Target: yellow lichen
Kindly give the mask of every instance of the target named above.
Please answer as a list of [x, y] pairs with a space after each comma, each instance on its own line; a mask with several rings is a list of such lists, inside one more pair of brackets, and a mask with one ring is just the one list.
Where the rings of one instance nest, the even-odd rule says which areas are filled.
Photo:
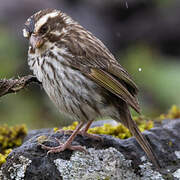
[[7, 125], [3, 125], [1, 126], [0, 127], [0, 145], [1, 149], [0, 154], [0, 167], [6, 160], [6, 158], [10, 152], [11, 152], [12, 148], [19, 146], [22, 144], [23, 139], [27, 133], [27, 129], [25, 125], [19, 125], [12, 127], [8, 127]]
[[[99, 127], [90, 128], [88, 131], [88, 133], [99, 134], [104, 134], [111, 135], [118, 138], [123, 139], [125, 139], [131, 137], [131, 133], [129, 131], [125, 126], [120, 123], [118, 125], [114, 126], [110, 124], [104, 124], [103, 126]], [[141, 117], [135, 117], [134, 119], [138, 125], [138, 126], [140, 129], [142, 131], [151, 129], [154, 125], [153, 121], [149, 120], [147, 121]]]
[[178, 107], [175, 105], [173, 105], [170, 109], [167, 114], [161, 114], [159, 118], [160, 120], [167, 119], [175, 119], [180, 118], [180, 107]]
[[0, 153], [0, 167], [4, 162], [5, 164], [6, 160], [5, 155]]
[[12, 150], [13, 149], [8, 148], [10, 149], [3, 150], [5, 151], [2, 153], [0, 153], [0, 166], [7, 161], [6, 160], [6, 159], [9, 154]]
[[44, 142], [48, 140], [48, 137], [43, 135], [44, 136], [39, 136], [37, 139], [38, 143], [42, 144]]
[[169, 141], [168, 144], [170, 147], [173, 145], [172, 141]]
[[74, 122], [70, 125], [62, 128], [64, 130], [75, 130], [78, 124], [78, 122], [76, 121]]
[[[125, 139], [131, 137], [131, 134], [127, 128], [120, 123], [118, 125], [114, 126], [110, 124], [104, 124], [103, 126], [91, 128], [88, 131], [88, 133], [95, 134], [102, 134], [111, 135], [118, 138]], [[141, 131], [147, 130], [151, 129], [154, 125], [153, 121], [149, 120], [146, 120], [146, 118], [141, 116], [139, 117], [134, 117], [134, 119], [136, 122]], [[75, 130], [75, 129], [78, 124], [78, 122], [76, 121], [72, 123], [74, 124], [64, 127], [63, 126], [63, 130]], [[56, 130], [57, 132], [57, 129]]]
[[52, 129], [54, 130], [52, 131], [56, 132], [60, 129], [56, 127]]

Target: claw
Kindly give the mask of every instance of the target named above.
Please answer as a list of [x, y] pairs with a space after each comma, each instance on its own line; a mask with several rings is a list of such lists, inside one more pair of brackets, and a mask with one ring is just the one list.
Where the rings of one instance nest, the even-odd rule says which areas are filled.
[[52, 153], [62, 152], [63, 151], [67, 149], [72, 150], [86, 151], [83, 147], [79, 145], [80, 146], [72, 146], [71, 144], [74, 139], [83, 125], [85, 123], [81, 122], [76, 129], [64, 144], [63, 144], [56, 138], [54, 139], [58, 142], [59, 146], [55, 147], [52, 147], [46, 146], [41, 143], [41, 147], [44, 149], [50, 150], [47, 153], [47, 154]]
[[60, 144], [59, 146], [53, 147], [46, 146], [42, 144], [41, 145], [42, 148], [48, 150], [47, 154], [54, 153], [62, 152], [63, 151], [67, 149], [74, 151], [75, 150], [81, 151], [87, 153], [86, 149], [83, 147], [79, 145], [75, 146], [71, 145], [69, 145], [65, 143], [66, 144]]
[[83, 147], [79, 145], [75, 146], [71, 145], [72, 141], [73, 141], [77, 134], [79, 134], [83, 136], [88, 136], [86, 137], [92, 138], [94, 139], [103, 141], [103, 140], [100, 136], [93, 134], [88, 134], [87, 131], [89, 127], [92, 122], [93, 121], [89, 121], [86, 126], [85, 128], [80, 131], [80, 130], [82, 127], [84, 123], [82, 122], [78, 125], [75, 131], [65, 131], [61, 129], [60, 128], [59, 132], [70, 133], [68, 132], [73, 132], [66, 142], [63, 145], [56, 137], [55, 139], [56, 141], [59, 145], [55, 147], [52, 147], [46, 146], [41, 143], [40, 143], [42, 148], [48, 150], [47, 154], [52, 153], [56, 153], [61, 152], [67, 149], [75, 151], [74, 150], [82, 151], [87, 153], [87, 152], [84, 147]]
[[55, 138], [56, 142], [60, 145], [64, 144], [62, 143], [61, 142], [59, 139]]

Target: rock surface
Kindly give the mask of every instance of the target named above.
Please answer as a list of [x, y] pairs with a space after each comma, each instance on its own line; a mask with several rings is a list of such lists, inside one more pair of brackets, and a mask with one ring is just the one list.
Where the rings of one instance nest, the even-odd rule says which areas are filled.
[[110, 179], [115, 180], [155, 180], [172, 179], [176, 180], [180, 179], [180, 119], [175, 120], [169, 120], [163, 121], [163, 124], [159, 127], [154, 128], [150, 131], [143, 132], [144, 134], [151, 144], [157, 156], [162, 167], [161, 172], [157, 172], [153, 166], [146, 159], [144, 153], [134, 138], [131, 138], [124, 140], [117, 139], [110, 136], [103, 135], [103, 142], [94, 140], [87, 137], [77, 136], [73, 144], [80, 144], [86, 147], [88, 153], [67, 150], [63, 152], [54, 154], [47, 154], [47, 151], [42, 149], [38, 142], [42, 141], [43, 137], [48, 137], [44, 144], [49, 146], [57, 146], [57, 142], [53, 139], [56, 137], [63, 142], [70, 136], [68, 134], [58, 133], [53, 133], [53, 130], [47, 129], [31, 131], [25, 139], [25, 142], [19, 147], [13, 150], [11, 154], [9, 155], [6, 163], [1, 167], [0, 174], [0, 179], [5, 180], [62, 180], [80, 180], [78, 179], [87, 180], [101, 179], [108, 180]]

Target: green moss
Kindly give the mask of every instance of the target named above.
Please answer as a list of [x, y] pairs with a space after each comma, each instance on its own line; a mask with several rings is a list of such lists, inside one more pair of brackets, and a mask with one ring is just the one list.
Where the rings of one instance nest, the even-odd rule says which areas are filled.
[[6, 160], [6, 158], [10, 152], [11, 152], [13, 148], [21, 145], [23, 140], [23, 139], [27, 133], [27, 129], [25, 125], [19, 125], [12, 127], [8, 127], [7, 125], [3, 125], [1, 126], [0, 127], [0, 159], [0, 167]]

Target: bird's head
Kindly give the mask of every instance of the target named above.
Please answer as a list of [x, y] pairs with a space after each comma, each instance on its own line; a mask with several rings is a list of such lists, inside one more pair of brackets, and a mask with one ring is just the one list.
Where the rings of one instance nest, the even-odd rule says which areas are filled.
[[53, 9], [46, 9], [40, 11], [33, 15], [27, 20], [25, 24], [25, 28], [23, 30], [23, 36], [29, 40], [29, 52], [33, 54], [36, 50], [39, 51], [43, 52], [43, 51], [52, 47], [53, 43], [59, 41], [63, 35], [67, 33], [67, 28], [71, 26], [68, 25], [75, 24], [75, 21], [74, 21], [68, 16], [60, 11]]

